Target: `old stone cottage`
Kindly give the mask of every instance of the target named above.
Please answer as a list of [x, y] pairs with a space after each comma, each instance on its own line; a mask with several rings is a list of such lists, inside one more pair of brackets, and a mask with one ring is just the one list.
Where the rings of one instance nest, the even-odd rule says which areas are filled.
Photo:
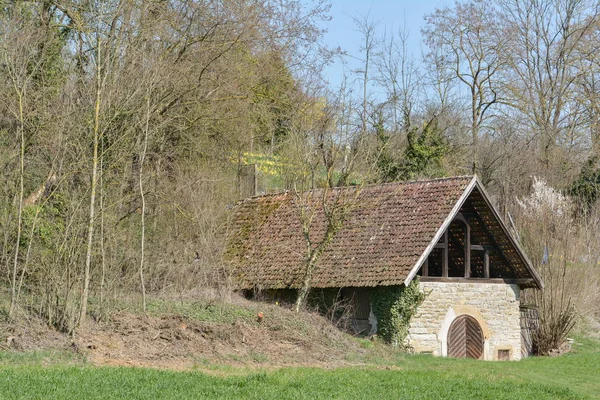
[[325, 240], [332, 214], [339, 210], [336, 228], [317, 259], [309, 284], [314, 291], [324, 293], [333, 291], [353, 304], [356, 329], [372, 333], [385, 329], [375, 307], [384, 290], [400, 293], [418, 281], [418, 289], [424, 293], [401, 338], [415, 352], [445, 356], [517, 360], [527, 353], [522, 347], [519, 300], [521, 288], [530, 287], [543, 288], [541, 279], [495, 210], [477, 177], [450, 178], [334, 189], [326, 192], [319, 190], [297, 194], [290, 192], [254, 197], [242, 201], [234, 209], [226, 253], [234, 283], [239, 288], [285, 293], [299, 289], [306, 277], [309, 242], [312, 250]]

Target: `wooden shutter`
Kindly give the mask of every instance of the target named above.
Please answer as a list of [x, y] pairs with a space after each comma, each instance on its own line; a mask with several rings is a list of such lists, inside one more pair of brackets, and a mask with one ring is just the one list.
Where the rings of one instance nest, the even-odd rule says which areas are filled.
[[343, 288], [342, 291], [342, 298], [347, 300], [352, 307], [353, 308], [354, 318], [358, 320], [369, 320], [370, 308], [369, 293], [368, 289], [362, 288]]
[[370, 308], [369, 289], [363, 288], [344, 288], [342, 291], [342, 298], [345, 299], [352, 308], [353, 315], [352, 322], [352, 326], [356, 334], [366, 335], [371, 331], [371, 326], [369, 323]]
[[455, 319], [450, 327], [448, 335], [448, 356], [459, 358], [469, 358], [480, 359], [483, 357], [484, 341], [482, 330], [478, 322], [473, 317], [466, 315], [462, 315]]

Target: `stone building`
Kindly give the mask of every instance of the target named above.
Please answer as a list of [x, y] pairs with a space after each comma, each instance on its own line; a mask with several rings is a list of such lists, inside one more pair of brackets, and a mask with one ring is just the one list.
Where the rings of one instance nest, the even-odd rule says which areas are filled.
[[374, 300], [384, 288], [397, 288], [400, 293], [416, 279], [424, 297], [408, 324], [403, 343], [416, 352], [443, 356], [464, 357], [492, 360], [517, 360], [528, 353], [522, 341], [519, 298], [520, 290], [526, 287], [544, 288], [540, 277], [494, 208], [477, 177], [455, 177], [411, 182], [307, 191], [302, 193], [288, 192], [255, 197], [241, 201], [234, 209], [224, 258], [230, 262], [232, 279], [237, 288], [263, 292], [278, 296], [293, 295], [308, 282], [313, 293], [334, 293], [334, 298], [347, 300], [353, 306], [355, 330], [374, 335], [382, 322], [374, 312]]

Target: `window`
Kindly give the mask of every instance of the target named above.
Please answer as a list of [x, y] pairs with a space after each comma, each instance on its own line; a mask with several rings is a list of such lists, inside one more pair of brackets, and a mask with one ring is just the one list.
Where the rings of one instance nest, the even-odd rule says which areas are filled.
[[470, 262], [471, 263], [470, 268], [470, 272], [469, 276], [472, 278], [485, 278], [485, 274], [486, 256], [488, 259], [488, 265], [489, 263], [489, 256], [487, 255], [487, 251], [480, 251], [475, 249], [471, 249]]
[[431, 253], [427, 261], [428, 267], [428, 276], [441, 277], [443, 272], [444, 253], [444, 249], [440, 248], [434, 248]]
[[510, 350], [508, 349], [499, 349], [497, 353], [497, 360], [504, 361], [509, 361], [510, 359]]
[[456, 218], [450, 225], [447, 231], [448, 233], [448, 258], [449, 262], [448, 269], [448, 277], [465, 277], [465, 266], [468, 256], [466, 253], [466, 248], [468, 247], [469, 239], [467, 235], [469, 231], [469, 225], [464, 221]]
[[458, 214], [456, 218], [453, 220], [431, 252], [428, 258], [419, 272], [420, 276], [429, 277], [472, 278], [489, 278], [490, 251], [490, 247], [480, 244], [479, 241], [474, 240], [469, 222], [462, 214]]

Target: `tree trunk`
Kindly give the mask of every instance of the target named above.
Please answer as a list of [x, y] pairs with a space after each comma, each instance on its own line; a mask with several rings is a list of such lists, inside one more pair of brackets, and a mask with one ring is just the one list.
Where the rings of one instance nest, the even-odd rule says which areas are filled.
[[597, 119], [591, 124], [591, 136], [592, 152], [592, 156], [599, 157], [600, 157], [600, 119], [596, 116], [593, 117]]
[[146, 292], [144, 274], [145, 244], [145, 223], [146, 205], [143, 187], [143, 170], [147, 149], [150, 113], [150, 98], [148, 94], [147, 103], [147, 108], [146, 121], [144, 129], [144, 134], [141, 155], [140, 155], [139, 178], [139, 188], [142, 205], [141, 214], [141, 233], [139, 274], [142, 299], [142, 304], [144, 315], [146, 312]]
[[311, 251], [309, 244], [309, 250], [311, 254], [307, 262], [307, 266], [304, 277], [302, 286], [299, 290], [295, 305], [295, 311], [299, 312], [305, 302], [310, 290], [312, 278], [316, 265], [317, 254], [317, 250]]
[[477, 82], [473, 82], [471, 87], [472, 95], [472, 118], [471, 122], [472, 126], [471, 128], [472, 132], [472, 174], [476, 175], [479, 167], [479, 161], [478, 157], [480, 116], [480, 111], [478, 103], [477, 94], [478, 94], [475, 89], [477, 86]]
[[12, 272], [11, 277], [11, 300], [9, 312], [9, 316], [13, 319], [17, 303], [17, 285], [18, 261], [22, 229], [22, 218], [24, 195], [24, 164], [25, 148], [24, 125], [23, 96], [23, 92], [17, 89], [18, 100], [19, 104], [19, 123], [20, 151], [19, 156], [20, 160], [19, 169], [19, 195], [18, 204], [17, 227], [17, 236], [15, 242], [15, 247]]
[[[105, 232], [104, 209], [104, 197], [103, 178], [104, 168], [103, 163], [103, 159], [104, 158], [100, 157], [99, 164], [100, 174], [99, 181], [100, 199], [99, 197], [100, 215], [100, 241], [101, 261], [101, 265], [100, 296], [100, 306], [103, 307], [104, 300], [104, 296], [106, 273], [106, 268], [105, 261], [106, 263], [105, 242]], [[101, 151], [104, 152], [104, 141], [102, 137], [101, 144]]]
[[95, 201], [97, 185], [98, 153], [100, 130], [100, 108], [102, 83], [101, 72], [102, 74], [101, 63], [101, 43], [99, 40], [97, 45], [96, 62], [96, 92], [93, 135], [93, 147], [92, 170], [90, 197], [90, 206], [89, 210], [87, 244], [84, 271], [84, 283], [81, 302], [80, 316], [78, 326], [85, 325], [87, 312], [87, 305], [89, 294], [90, 271], [93, 247], [93, 240], [95, 216]]

